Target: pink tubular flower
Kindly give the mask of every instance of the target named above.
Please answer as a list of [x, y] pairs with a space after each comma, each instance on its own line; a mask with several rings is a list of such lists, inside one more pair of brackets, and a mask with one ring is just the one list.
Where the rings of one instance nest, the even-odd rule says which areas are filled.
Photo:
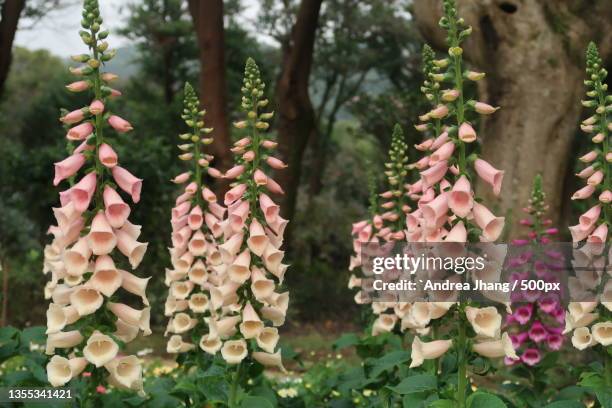
[[68, 132], [66, 136], [67, 139], [77, 141], [85, 140], [88, 136], [92, 134], [93, 130], [93, 125], [89, 122], [85, 122], [71, 128]]
[[115, 166], [111, 170], [113, 177], [120, 188], [127, 193], [130, 194], [134, 203], [139, 203], [140, 197], [142, 186], [142, 179], [137, 178], [125, 169], [119, 166]]
[[208, 167], [207, 171], [208, 175], [214, 178], [221, 178], [223, 177], [223, 173], [217, 169], [212, 167]]
[[60, 122], [61, 121], [66, 124], [73, 124], [79, 122], [83, 120], [85, 116], [84, 112], [82, 109], [78, 109], [71, 112], [60, 118]]
[[451, 141], [444, 144], [437, 149], [429, 158], [429, 164], [432, 165], [440, 161], [445, 161], [449, 159], [453, 153], [455, 148], [455, 144]]
[[227, 171], [224, 176], [224, 178], [230, 179], [234, 179], [241, 175], [244, 171], [245, 169], [244, 165], [237, 165], [227, 170]]
[[271, 167], [275, 169], [283, 169], [287, 167], [287, 165], [282, 161], [281, 160], [271, 156], [270, 156], [266, 159], [266, 163]]
[[105, 143], [102, 143], [99, 148], [99, 153], [98, 151], [100, 161], [104, 166], [108, 168], [112, 168], [116, 166], [118, 162], [118, 157], [116, 153], [111, 146]]
[[90, 104], [89, 109], [90, 113], [94, 115], [98, 115], [104, 112], [105, 107], [102, 101], [98, 100], [95, 100]]
[[258, 169], [254, 172], [253, 177], [254, 182], [255, 180], [256, 185], [266, 185], [268, 180], [268, 178], [264, 172], [259, 169]]
[[97, 177], [95, 172], [91, 172], [85, 176], [76, 184], [68, 190], [69, 192], [70, 201], [74, 203], [75, 209], [80, 212], [84, 212], [88, 207], [94, 192], [96, 188], [97, 181]]
[[459, 128], [458, 135], [458, 136], [460, 140], [466, 143], [471, 143], [475, 141], [477, 137], [476, 133], [472, 126], [469, 123], [465, 122], [464, 123], [463, 122]]
[[190, 172], [185, 172], [178, 175], [173, 179], [172, 180], [173, 183], [178, 184], [182, 184], [189, 180], [189, 178], [191, 174]]
[[242, 197], [247, 188], [246, 184], [239, 184], [227, 191], [224, 198], [224, 204], [227, 206], [232, 204], [237, 200]]
[[72, 92], [81, 92], [87, 90], [89, 87], [89, 82], [82, 80], [81, 81], [77, 81], [70, 84], [66, 86], [67, 89]]
[[455, 184], [451, 190], [448, 204], [453, 213], [460, 217], [466, 217], [472, 209], [474, 203], [472, 193], [470, 182], [464, 174], [455, 182]]
[[496, 169], [484, 160], [480, 159], [475, 159], [474, 166], [475, 170], [480, 177], [487, 183], [493, 187], [493, 191], [496, 196], [500, 194], [502, 182], [503, 181], [504, 171]]
[[440, 161], [428, 169], [420, 173], [423, 184], [427, 186], [431, 186], [437, 183], [443, 178], [446, 173], [448, 169], [448, 165], [446, 161]]
[[130, 207], [124, 202], [116, 191], [109, 186], [105, 186], [103, 193], [103, 199], [105, 207], [105, 215], [110, 225], [114, 228], [121, 228], [127, 220], [131, 211]]
[[55, 176], [53, 182], [54, 186], [56, 186], [63, 180], [70, 177], [76, 173], [83, 165], [85, 161], [85, 158], [83, 154], [78, 153], [72, 155], [60, 162], [54, 163], [55, 171]]
[[108, 118], [108, 122], [117, 132], [122, 133], [124, 133], [129, 131], [133, 129], [133, 128], [129, 122], [116, 115], [112, 115]]
[[280, 185], [274, 180], [270, 177], [268, 177], [266, 183], [266, 189], [272, 193], [275, 194], [284, 194], [284, 191]]
[[573, 200], [581, 200], [586, 199], [593, 195], [595, 191], [595, 187], [591, 185], [586, 185], [586, 186], [580, 189], [573, 194], [571, 198]]
[[494, 107], [488, 104], [481, 102], [477, 102], [474, 104], [474, 108], [478, 113], [487, 115], [492, 114], [497, 111], [500, 107]]

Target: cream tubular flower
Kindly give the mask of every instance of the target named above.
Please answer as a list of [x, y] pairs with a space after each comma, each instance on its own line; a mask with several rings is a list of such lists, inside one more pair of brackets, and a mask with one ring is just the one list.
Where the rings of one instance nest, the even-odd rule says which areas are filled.
[[224, 360], [229, 364], [238, 364], [246, 357], [248, 352], [247, 347], [246, 341], [241, 339], [242, 340], [232, 340], [226, 341], [221, 349], [221, 353]]
[[142, 374], [142, 368], [141, 361], [135, 356], [128, 356], [117, 358], [111, 361], [105, 366], [110, 374], [109, 380], [111, 384], [124, 388], [134, 390], [142, 390], [143, 385]]
[[581, 327], [574, 330], [573, 335], [571, 340], [574, 347], [579, 350], [583, 350], [596, 344], [596, 341], [591, 334], [588, 327]]
[[264, 327], [261, 331], [257, 337], [257, 344], [260, 348], [269, 353], [273, 353], [279, 340], [278, 328], [272, 327]]
[[477, 308], [468, 306], [465, 310], [466, 316], [477, 335], [479, 335], [491, 338], [495, 338], [499, 337], [501, 325], [501, 316], [495, 307], [491, 306], [483, 308]]
[[144, 335], [146, 336], [151, 334], [150, 325], [150, 307], [145, 307], [144, 309], [140, 310], [135, 309], [127, 305], [119, 303], [108, 302], [107, 305], [108, 309], [120, 319], [130, 325], [138, 327], [142, 330]]
[[411, 361], [410, 368], [413, 368], [421, 366], [425, 360], [438, 358], [448, 351], [448, 350], [452, 345], [452, 340], [437, 340], [429, 342], [422, 342], [418, 336], [414, 338], [412, 345]]
[[174, 335], [170, 337], [170, 338], [167, 344], [167, 352], [171, 354], [179, 353], [183, 353], [191, 350], [195, 348], [194, 344], [183, 342], [183, 341], [180, 335]]
[[275, 367], [280, 369], [283, 373], [287, 372], [282, 363], [281, 350], [279, 349], [276, 353], [257, 352], [253, 352], [252, 357], [257, 361], [263, 365], [267, 367]]
[[204, 335], [201, 339], [199, 345], [202, 350], [209, 354], [213, 355], [217, 353], [221, 348], [223, 344], [218, 336], [213, 338], [209, 335]]
[[606, 322], [600, 322], [593, 325], [591, 329], [592, 334], [592, 338], [598, 343], [605, 347], [606, 347], [612, 344], [612, 321], [608, 321]]
[[494, 358], [507, 357], [516, 360], [519, 358], [516, 354], [510, 338], [507, 333], [503, 333], [503, 334], [500, 340], [496, 340], [488, 341], [477, 343], [473, 345], [473, 350], [477, 353], [485, 357], [490, 358]]
[[254, 338], [258, 336], [262, 330], [264, 326], [261, 320], [254, 309], [250, 302], [248, 301], [243, 310], [242, 315], [242, 322], [240, 325], [240, 331], [245, 338], [248, 339]]
[[84, 316], [95, 313], [103, 304], [103, 296], [95, 289], [89, 288], [82, 286], [75, 289], [70, 295], [70, 304], [75, 307], [80, 316]]
[[97, 367], [101, 367], [115, 358], [119, 350], [119, 346], [114, 341], [111, 337], [95, 331], [87, 341], [87, 343], [83, 350], [83, 354], [86, 359]]

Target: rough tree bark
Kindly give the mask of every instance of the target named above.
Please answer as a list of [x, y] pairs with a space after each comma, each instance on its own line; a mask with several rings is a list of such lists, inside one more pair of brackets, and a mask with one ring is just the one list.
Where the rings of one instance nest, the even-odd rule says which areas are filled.
[[285, 191], [282, 208], [282, 215], [289, 220], [293, 219], [296, 205], [302, 170], [301, 165], [303, 156], [309, 140], [316, 134], [316, 122], [315, 113], [310, 98], [308, 90], [309, 79], [312, 65], [315, 37], [322, 0], [302, 0], [288, 43], [283, 44], [281, 73], [276, 86], [276, 103], [278, 111], [277, 128], [280, 154], [289, 166], [286, 170], [278, 172], [277, 179], [279, 183]]
[[[205, 118], [208, 127], [214, 127], [214, 141], [212, 148], [215, 158], [215, 166], [223, 172], [232, 166], [233, 159], [230, 151], [231, 139], [227, 114], [227, 106], [224, 43], [223, 0], [189, 0], [189, 9], [193, 19], [199, 46], [201, 70], [200, 75], [200, 99], [203, 107], [207, 112]], [[224, 183], [217, 183], [217, 192], [222, 192], [228, 186]]]
[[[584, 54], [587, 43], [591, 40], [596, 41], [605, 59], [612, 54], [612, 2], [604, 0], [586, 2], [578, 0], [458, 0], [458, 11], [473, 28], [474, 33], [466, 43], [464, 55], [477, 68], [487, 72], [487, 78], [479, 88], [480, 99], [503, 108], [494, 115], [483, 120], [481, 130], [483, 137], [482, 155], [498, 168], [505, 170], [505, 181], [499, 201], [495, 201], [488, 189], [482, 188], [482, 194], [494, 206], [499, 203], [498, 212], [502, 213], [522, 207], [528, 200], [533, 178], [538, 173], [542, 174], [546, 193], [551, 206], [550, 215], [554, 222], [565, 224], [561, 218], [563, 203], [567, 203], [571, 192], [567, 190], [565, 179], [570, 176], [576, 152], [572, 151], [577, 127], [582, 110], [580, 101], [584, 96], [583, 80]], [[426, 40], [439, 49], [446, 51], [444, 42], [445, 34], [437, 24], [441, 15], [441, 0], [414, 0], [414, 12], [417, 25]], [[516, 235], [518, 218], [508, 225], [510, 238]]]
[[2, 5], [0, 20], [0, 96], [3, 94], [5, 82], [8, 76], [12, 58], [12, 47], [20, 16], [25, 6], [25, 0], [5, 0]]

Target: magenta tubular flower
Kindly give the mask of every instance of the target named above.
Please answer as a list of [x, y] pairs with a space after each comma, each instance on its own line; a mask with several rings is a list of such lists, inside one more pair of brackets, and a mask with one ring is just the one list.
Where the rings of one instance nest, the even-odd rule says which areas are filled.
[[[564, 342], [562, 320], [559, 321], [558, 315], [560, 307], [558, 295], [542, 293], [538, 290], [524, 290], [513, 293], [513, 319], [507, 321], [507, 330], [512, 333], [511, 337], [517, 350], [522, 350], [521, 360], [512, 365], [523, 364], [529, 367], [537, 365], [544, 353], [559, 350]], [[548, 208], [545, 202], [545, 195], [542, 190], [541, 179], [538, 175], [535, 180], [529, 205], [522, 210], [529, 216], [521, 220], [520, 224], [528, 228], [528, 238], [519, 240], [518, 248], [524, 251], [509, 261], [509, 265], [515, 267], [516, 271], [511, 274], [510, 281], [535, 279], [548, 281], [558, 281], [557, 275], [564, 261], [562, 253], [544, 247], [544, 251], [535, 251], [525, 246], [525, 242], [538, 246], [547, 244], [551, 236], [555, 235], [556, 229], [550, 226], [550, 220], [543, 218]]]
[[[105, 79], [110, 77], [102, 72], [103, 63], [111, 60], [116, 52], [107, 50], [108, 45], [104, 40], [109, 32], [99, 30], [102, 22], [97, 1], [87, 0], [84, 7], [81, 36], [90, 53], [76, 56], [74, 60], [88, 65], [70, 71], [85, 78], [69, 85], [68, 90], [74, 92], [90, 92], [92, 100], [89, 105], [63, 115], [60, 120], [71, 127], [67, 135], [72, 153], [69, 157], [56, 163], [54, 185], [65, 183], [70, 187], [60, 193], [61, 207], [53, 209], [58, 224], [49, 228], [55, 239], [44, 250], [44, 273], [51, 273], [52, 278], [45, 288], [45, 297], [52, 300], [47, 312], [47, 334], [46, 353], [53, 356], [47, 366], [47, 376], [52, 386], [62, 386], [80, 375], [86, 367], [93, 366], [83, 377], [109, 382], [118, 387], [142, 392], [142, 369], [140, 360], [133, 356], [121, 356], [120, 344], [131, 342], [139, 333], [151, 335], [149, 324], [150, 309], [146, 289], [149, 278], [144, 278], [116, 267], [122, 255], [132, 269], [136, 269], [146, 253], [147, 243], [138, 242], [141, 227], [128, 221], [131, 209], [113, 187], [113, 180], [137, 202], [139, 198], [142, 181], [124, 169], [117, 166], [118, 157], [112, 147], [114, 131], [104, 122], [104, 115], [110, 114], [109, 93]], [[136, 295], [144, 305], [139, 309], [112, 301], [122, 291]], [[88, 389], [106, 392], [104, 383]], [[72, 145], [76, 141], [81, 143], [77, 146]]]
[[529, 348], [524, 351], [520, 357], [521, 361], [527, 365], [530, 366], [534, 366], [538, 364], [540, 362], [541, 358], [541, 353], [539, 349], [533, 348]]
[[548, 334], [547, 330], [546, 329], [542, 323], [538, 321], [537, 321], [535, 322], [534, 322], [529, 330], [528, 334], [530, 339], [534, 342], [539, 343], [547, 338]]
[[516, 309], [516, 310], [513, 314], [514, 320], [520, 324], [523, 325], [528, 323], [531, 319], [533, 311], [533, 305], [531, 304], [527, 304], [529, 305], [522, 306]]

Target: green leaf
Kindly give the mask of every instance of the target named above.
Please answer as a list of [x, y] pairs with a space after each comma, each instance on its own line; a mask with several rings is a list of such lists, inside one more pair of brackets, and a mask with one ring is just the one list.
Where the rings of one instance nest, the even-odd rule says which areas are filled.
[[544, 407], [545, 408], [584, 408], [584, 404], [578, 401], [574, 400], [562, 400], [560, 401], [556, 401], [549, 404]]
[[336, 350], [337, 350], [356, 345], [359, 341], [359, 337], [354, 333], [348, 333], [344, 334], [333, 343], [332, 348]]
[[506, 404], [500, 399], [496, 395], [481, 392], [477, 392], [470, 395], [467, 400], [467, 408], [507, 408]]
[[15, 328], [11, 326], [6, 326], [8, 327], [4, 327], [0, 328], [0, 344], [3, 344], [14, 338], [19, 331]]
[[439, 399], [437, 394], [431, 394], [428, 392], [422, 392], [418, 393], [414, 393], [405, 395], [402, 400], [402, 404], [403, 408], [425, 408], [429, 406], [431, 402], [435, 401]]
[[370, 377], [377, 377], [383, 372], [396, 366], [404, 363], [410, 360], [410, 352], [400, 350], [391, 352], [373, 362], [373, 367], [370, 373]]
[[274, 405], [267, 399], [263, 397], [257, 396], [246, 396], [241, 403], [241, 407], [246, 408], [274, 408]]
[[452, 400], [444, 399], [440, 399], [442, 400], [437, 400], [430, 403], [427, 407], [428, 408], [455, 408], [455, 402]]
[[595, 391], [606, 390], [606, 386], [603, 377], [599, 374], [595, 372], [586, 372], [581, 375], [580, 382], [577, 384], [583, 387], [591, 389]]
[[407, 394], [433, 390], [437, 389], [437, 379], [435, 376], [428, 374], [421, 374], [408, 377], [401, 381], [397, 386], [393, 387], [387, 387], [396, 393], [401, 394]]
[[599, 390], [595, 392], [595, 394], [599, 402], [602, 406], [602, 408], [612, 408], [612, 392], [609, 388], [605, 390]]
[[46, 327], [40, 326], [35, 326], [24, 329], [21, 333], [21, 341], [22, 345], [29, 347], [30, 343], [45, 344], [46, 340], [46, 334], [45, 336]]

